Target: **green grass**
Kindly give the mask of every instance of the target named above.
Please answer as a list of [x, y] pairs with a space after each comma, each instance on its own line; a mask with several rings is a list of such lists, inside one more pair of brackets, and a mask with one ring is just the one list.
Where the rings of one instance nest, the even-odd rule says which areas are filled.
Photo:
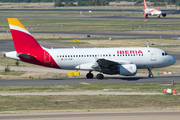
[[81, 16], [80, 13], [81, 12], [0, 12], [0, 16], [30, 16], [45, 17], [76, 17], [89, 16], [93, 15], [94, 16], [142, 16], [142, 14], [134, 13], [130, 13], [114, 12], [95, 12], [89, 13], [88, 11], [86, 12], [82, 12]]
[[0, 70], [0, 75], [8, 75], [19, 76], [24, 74], [26, 72], [24, 71], [17, 71], [11, 70], [7, 72], [3, 71], [5, 70]]
[[[150, 31], [157, 30], [167, 30], [172, 29], [170, 30], [176, 29], [180, 29], [180, 25], [172, 25], [175, 24], [180, 24], [180, 21], [162, 21], [150, 20], [146, 21], [142, 20], [133, 20], [133, 23], [131, 23], [131, 20], [90, 20], [84, 19], [86, 20], [80, 19], [36, 19], [23, 19], [21, 18], [20, 20], [25, 26], [26, 27], [31, 29], [29, 31], [53, 31], [111, 31], [120, 32], [118, 31], [125, 32], [134, 30], [132, 29], [138, 30], [142, 30], [140, 31], [146, 30]], [[5, 29], [5, 30], [9, 29], [7, 19], [0, 19], [0, 23], [1, 29]], [[41, 13], [35, 13], [30, 13], [30, 15], [38, 16], [39, 14], [41, 17]], [[14, 13], [15, 15], [18, 14], [23, 16], [26, 13]], [[47, 16], [50, 14], [51, 16], [51, 13], [44, 13], [42, 15]], [[171, 25], [157, 25], [159, 24], [173, 24]], [[127, 26], [118, 26], [120, 25], [129, 25]], [[60, 26], [62, 25], [66, 25], [64, 27]], [[66, 16], [67, 16], [71, 13], [68, 14], [67, 12]], [[0, 13], [0, 15], [2, 14], [6, 14], [4, 13]], [[56, 13], [52, 13], [52, 15], [54, 14]], [[138, 26], [142, 25], [141, 26], [141, 27]]]
[[[180, 22], [180, 21], [162, 21], [150, 20], [146, 22], [147, 21], [141, 20], [133, 20], [133, 23], [131, 23], [131, 20], [91, 20], [75, 19], [25, 19], [21, 18], [20, 20], [27, 28], [29, 25], [31, 30], [31, 27], [38, 27], [38, 23], [40, 27], [41, 26], [49, 26], [60, 27], [62, 25], [69, 26], [79, 26], [77, 25], [88, 27], [86, 26], [92, 25], [96, 25], [92, 27], [94, 27], [102, 25], [137, 25], [137, 26], [142, 25], [151, 25], [149, 26], [156, 24], [179, 24]], [[8, 24], [7, 19], [0, 19], [0, 26], [7, 28], [8, 28]], [[166, 27], [168, 27], [165, 25], [161, 25]], [[123, 26], [122, 26], [122, 28], [125, 27]], [[66, 27], [61, 27], [63, 28], [65, 28]], [[108, 26], [104, 26], [106, 27]]]
[[[16, 66], [16, 62], [18, 61], [8, 58], [7, 58], [2, 55], [0, 55], [0, 65], [7, 66], [8, 64], [9, 68], [11, 66]], [[32, 64], [19, 61], [19, 66], [22, 67], [36, 67], [39, 65], [36, 65]]]
[[71, 44], [76, 45], [87, 44], [87, 42], [78, 42], [66, 41], [59, 41], [55, 40], [57, 41], [45, 41], [48, 42], [52, 43], [65, 44]]
[[80, 92], [84, 91], [88, 92], [103, 91], [103, 89], [115, 89], [119, 92], [154, 92], [159, 92], [163, 93], [163, 92], [165, 88], [176, 89], [177, 92], [180, 92], [180, 85], [179, 83], [174, 85], [160, 84], [106, 84], [103, 81], [101, 82], [105, 84], [82, 85], [72, 85], [52, 86], [4, 86], [0, 87], [0, 92], [3, 93], [9, 93], [28, 92]]
[[73, 96], [75, 95], [69, 96], [37, 96], [31, 95], [33, 96], [0, 96], [0, 112], [3, 113], [13, 112], [12, 111], [18, 112], [25, 111], [23, 112], [38, 111], [49, 111], [47, 110], [56, 111], [74, 111], [79, 110], [84, 111], [103, 110], [101, 109], [110, 110], [140, 110], [152, 110], [173, 109], [179, 109], [180, 107], [180, 101], [179, 103], [180, 96], [166, 95], [142, 95], [144, 96], [136, 95], [129, 96], [127, 95], [123, 96], [107, 95], [90, 95], [92, 96], [84, 95], [79, 95]]

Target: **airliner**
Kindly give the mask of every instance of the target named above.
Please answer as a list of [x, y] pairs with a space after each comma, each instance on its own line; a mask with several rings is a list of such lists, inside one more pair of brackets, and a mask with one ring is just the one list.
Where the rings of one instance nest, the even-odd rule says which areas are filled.
[[147, 18], [150, 16], [158, 16], [159, 19], [161, 14], [163, 17], [166, 17], [166, 13], [163, 13], [159, 8], [153, 9], [155, 8], [148, 9], [146, 3], [146, 1], [144, 0], [144, 17]]
[[105, 48], [61, 48], [57, 49], [53, 48], [49, 49], [44, 47], [40, 45], [30, 33], [17, 18], [8, 18], [8, 21], [12, 36], [15, 48], [15, 51], [8, 52], [4, 53], [4, 57], [5, 57], [25, 62], [42, 66], [60, 69], [75, 70], [83, 70], [88, 71], [86, 77], [91, 80], [94, 76], [91, 71], [97, 71], [99, 72], [96, 77], [98, 79], [103, 79], [104, 75], [102, 74], [115, 75], [117, 74], [125, 76], [132, 76], [136, 75], [138, 69], [148, 69], [149, 73], [149, 77], [153, 77], [152, 70], [154, 68], [159, 68], [168, 66], [173, 65], [176, 61], [176, 59], [165, 51], [161, 49], [157, 48], [149, 47], [127, 47]]

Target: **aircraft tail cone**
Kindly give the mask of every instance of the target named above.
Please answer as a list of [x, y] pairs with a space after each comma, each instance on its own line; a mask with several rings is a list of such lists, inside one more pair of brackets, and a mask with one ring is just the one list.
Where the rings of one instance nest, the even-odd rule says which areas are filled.
[[175, 89], [173, 91], [173, 95], [177, 95], [177, 93]]

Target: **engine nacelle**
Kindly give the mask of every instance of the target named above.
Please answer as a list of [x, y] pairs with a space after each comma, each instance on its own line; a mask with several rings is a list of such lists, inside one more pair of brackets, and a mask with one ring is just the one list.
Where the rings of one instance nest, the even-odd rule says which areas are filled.
[[147, 18], [148, 18], [148, 14], [144, 14], [144, 17]]
[[132, 76], [136, 75], [137, 71], [137, 68], [135, 64], [127, 64], [123, 65], [118, 65], [118, 70], [120, 75], [128, 76]]
[[162, 13], [162, 16], [165, 17], [166, 17], [166, 13]]
[[87, 63], [85, 64], [81, 64], [75, 67], [75, 68], [81, 70], [79, 69], [84, 70], [93, 70], [92, 66], [95, 64], [91, 63]]

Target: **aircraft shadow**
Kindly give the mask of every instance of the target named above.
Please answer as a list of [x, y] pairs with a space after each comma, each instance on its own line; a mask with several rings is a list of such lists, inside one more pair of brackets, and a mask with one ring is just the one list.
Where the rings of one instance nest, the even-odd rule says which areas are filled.
[[146, 77], [107, 77], [104, 79], [109, 79], [118, 80], [131, 81], [137, 81], [142, 79], [146, 79]]

